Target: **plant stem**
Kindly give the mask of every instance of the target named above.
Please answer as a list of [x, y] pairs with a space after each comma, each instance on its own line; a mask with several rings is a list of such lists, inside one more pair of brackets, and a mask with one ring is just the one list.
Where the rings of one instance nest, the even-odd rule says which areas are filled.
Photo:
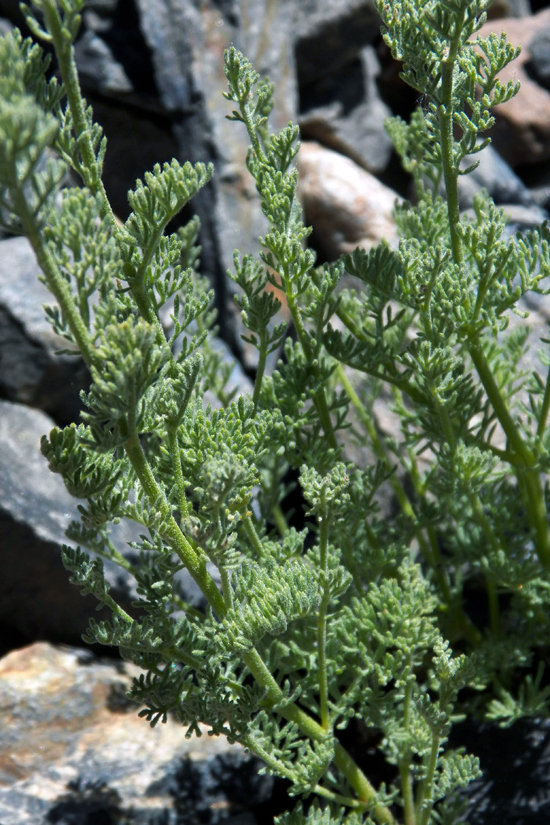
[[550, 368], [549, 366], [541, 410], [537, 430], [537, 435], [540, 440], [543, 436], [546, 429], [547, 422], [550, 409]]
[[518, 466], [515, 467], [520, 487], [526, 493], [522, 496], [530, 524], [535, 534], [535, 544], [539, 560], [544, 567], [550, 567], [550, 535], [544, 495], [539, 475], [535, 468], [536, 457], [524, 440], [510, 414], [479, 342], [471, 340], [469, 350], [473, 363], [497, 417], [512, 447], [525, 465], [525, 470]]
[[282, 537], [284, 536], [288, 529], [288, 525], [280, 504], [276, 504], [272, 510], [272, 515], [279, 531]]
[[[313, 353], [309, 342], [308, 335], [303, 322], [300, 311], [293, 294], [290, 279], [287, 272], [282, 280], [282, 282], [287, 299], [287, 304], [296, 329], [297, 335], [304, 352], [310, 361], [314, 361]], [[313, 401], [321, 422], [326, 439], [330, 447], [336, 450], [338, 446], [330, 417], [329, 411], [324, 388], [323, 387], [313, 395]], [[319, 367], [315, 364], [314, 369], [315, 376], [319, 377]]]
[[[405, 825], [415, 825], [415, 818], [410, 765], [411, 758], [409, 748], [407, 752], [399, 763], [399, 768], [402, 786], [403, 799], [404, 807]], [[411, 706], [413, 683], [413, 679], [410, 674], [405, 690], [403, 709], [403, 724], [406, 731], [409, 732]]]
[[35, 253], [39, 265], [44, 275], [48, 288], [52, 292], [59, 304], [64, 318], [68, 324], [83, 357], [88, 367], [93, 366], [96, 356], [95, 347], [74, 300], [68, 283], [59, 270], [36, 221], [31, 212], [18, 182], [14, 182], [14, 206], [20, 218], [29, 241]]
[[222, 587], [222, 591], [225, 605], [227, 610], [231, 609], [233, 605], [233, 597], [229, 572], [225, 566], [221, 565], [218, 567], [220, 574]]
[[262, 329], [260, 337], [259, 357], [253, 393], [253, 400], [254, 408], [256, 411], [259, 401], [262, 382], [265, 369], [267, 354], [267, 338], [266, 331]]
[[256, 552], [259, 559], [262, 559], [264, 555], [264, 551], [262, 545], [261, 540], [255, 528], [251, 516], [247, 515], [242, 519], [242, 523], [252, 546]]
[[327, 732], [330, 726], [330, 719], [328, 703], [328, 687], [326, 653], [326, 624], [329, 595], [327, 580], [328, 566], [328, 509], [324, 501], [325, 495], [325, 490], [323, 487], [321, 513], [319, 520], [320, 578], [323, 594], [319, 610], [317, 625], [317, 644], [321, 724]]
[[183, 474], [177, 429], [177, 424], [167, 423], [168, 446], [172, 465], [172, 469], [175, 477], [178, 493], [180, 515], [182, 519], [186, 518], [189, 513], [189, 506], [186, 495]]
[[429, 790], [430, 796], [432, 792], [434, 779], [439, 752], [440, 740], [439, 734], [432, 732], [432, 745], [428, 762], [426, 776], [420, 785], [418, 797], [416, 805], [416, 814], [418, 825], [428, 825], [431, 815], [433, 804], [429, 804], [425, 808], [424, 805]]
[[[326, 740], [327, 733], [323, 727], [295, 704], [281, 706], [284, 696], [276, 681], [268, 670], [256, 650], [252, 650], [243, 656], [243, 660], [259, 684], [267, 690], [267, 706], [277, 707], [277, 711], [287, 720], [295, 723], [303, 733], [314, 741], [322, 742]], [[335, 748], [334, 764], [339, 768], [358, 795], [361, 802], [366, 805], [372, 804], [376, 798], [376, 793], [373, 787], [352, 758], [340, 744], [336, 741]], [[377, 805], [373, 812], [376, 820], [382, 825], [396, 825], [395, 819], [388, 808], [382, 805]]]
[[101, 178], [101, 173], [92, 144], [75, 61], [74, 48], [70, 39], [64, 29], [58, 9], [56, 0], [44, 0], [43, 9], [46, 26], [52, 38], [68, 103], [71, 113], [76, 136], [82, 155], [84, 170], [89, 171], [84, 182], [93, 192], [100, 195], [103, 214], [108, 217], [112, 225], [116, 227], [116, 221]]
[[456, 21], [455, 36], [449, 47], [446, 59], [442, 61], [441, 80], [441, 99], [438, 109], [438, 117], [440, 125], [442, 165], [446, 191], [449, 226], [453, 259], [458, 266], [463, 267], [463, 252], [462, 243], [458, 230], [460, 219], [460, 213], [458, 193], [458, 173], [455, 167], [453, 153], [454, 144], [453, 129], [453, 82], [454, 68], [459, 46], [459, 41], [464, 15], [463, 9]]
[[130, 435], [124, 446], [126, 453], [141, 485], [147, 496], [151, 505], [162, 506], [164, 518], [164, 535], [207, 599], [212, 608], [218, 616], [224, 616], [226, 611], [224, 600], [214, 581], [207, 571], [205, 561], [201, 559], [183, 534], [170, 512], [170, 508], [160, 488], [157, 484], [142, 448], [137, 431], [130, 420], [129, 425]]

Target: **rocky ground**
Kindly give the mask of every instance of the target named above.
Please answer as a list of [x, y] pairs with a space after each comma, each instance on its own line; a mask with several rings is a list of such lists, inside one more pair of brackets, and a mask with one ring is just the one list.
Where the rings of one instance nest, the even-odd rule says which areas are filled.
[[[88, 0], [76, 53], [84, 91], [109, 140], [104, 182], [119, 219], [127, 218], [126, 192], [154, 163], [172, 159], [215, 162], [214, 179], [191, 204], [201, 218], [202, 268], [215, 287], [221, 340], [243, 365], [237, 379], [244, 385], [254, 368], [253, 354], [241, 347], [238, 316], [231, 302], [232, 288], [226, 274], [234, 250], [255, 251], [264, 226], [255, 190], [244, 164], [247, 146], [243, 127], [225, 120], [230, 105], [223, 99], [222, 51], [233, 42], [276, 84], [274, 128], [293, 120], [301, 126], [303, 145], [299, 160], [300, 192], [320, 260], [332, 260], [344, 251], [396, 236], [391, 213], [395, 197], [408, 197], [410, 182], [401, 170], [382, 123], [392, 112], [407, 116], [418, 101], [399, 79], [398, 70], [380, 37], [378, 16], [370, 0]], [[58, 554], [66, 526], [75, 515], [75, 503], [39, 454], [39, 437], [54, 425], [78, 420], [79, 392], [88, 382], [85, 366], [74, 357], [56, 355], [57, 344], [43, 316], [42, 305], [50, 296], [38, 280], [36, 263], [26, 239], [0, 237], [0, 558], [0, 706], [3, 722], [0, 732], [0, 825], [127, 823], [178, 825], [225, 822], [240, 825], [269, 822], [274, 810], [272, 779], [257, 776], [257, 764], [238, 747], [209, 737], [187, 740], [173, 721], [151, 732], [124, 697], [131, 673], [120, 661], [80, 649], [80, 636], [96, 604], [69, 585]], [[474, 194], [484, 186], [511, 217], [511, 231], [539, 224], [550, 211], [550, 9], [537, 0], [494, 0], [488, 27], [523, 45], [522, 56], [508, 71], [523, 82], [519, 97], [501, 107], [491, 146], [475, 173], [462, 181], [461, 206], [471, 208]], [[24, 24], [17, 0], [0, 0], [0, 31]], [[546, 298], [527, 307], [537, 334], [547, 336], [550, 304]], [[107, 573], [121, 603], [131, 604], [132, 584], [114, 569]], [[494, 822], [481, 802], [470, 825]], [[549, 801], [545, 798], [524, 823], [539, 823]], [[520, 821], [510, 808], [498, 816], [501, 823]], [[132, 536], [121, 527], [116, 539], [123, 550]], [[189, 583], [189, 599], [200, 598]]]

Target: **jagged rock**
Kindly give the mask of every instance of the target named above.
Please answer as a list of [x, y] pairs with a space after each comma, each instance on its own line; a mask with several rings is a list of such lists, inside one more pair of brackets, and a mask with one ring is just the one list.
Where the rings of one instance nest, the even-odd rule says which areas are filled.
[[66, 348], [67, 344], [54, 334], [44, 314], [43, 303], [54, 304], [51, 293], [38, 279], [39, 268], [31, 246], [26, 238], [11, 238], [0, 242], [0, 397], [44, 409], [61, 424], [77, 420], [81, 404], [79, 393], [89, 382], [88, 372], [81, 358], [75, 356], [57, 355], [57, 350]]
[[369, 46], [360, 51], [358, 57], [335, 73], [321, 78], [300, 89], [300, 115], [299, 122], [302, 139], [316, 141], [351, 158], [362, 167], [374, 173], [383, 171], [387, 166], [392, 150], [392, 142], [384, 127], [384, 120], [391, 116], [391, 111], [380, 98], [376, 83], [380, 67], [374, 48]]
[[526, 17], [532, 14], [531, 3], [527, 0], [493, 0], [488, 10], [488, 15], [489, 19], [509, 17], [517, 18]]
[[534, 78], [539, 84], [547, 89], [550, 89], [550, 24], [535, 33], [528, 45], [530, 58], [525, 68], [532, 74]]
[[373, 0], [303, 0], [297, 5], [297, 18], [295, 30], [295, 50], [298, 81], [301, 87], [337, 72], [356, 58], [364, 46], [371, 44], [379, 36], [380, 26], [380, 19]]
[[499, 78], [504, 85], [509, 79], [521, 81], [521, 89], [517, 96], [495, 109], [496, 123], [491, 132], [495, 148], [512, 167], [525, 163], [535, 163], [550, 157], [550, 93], [529, 76], [526, 65], [530, 59], [530, 42], [537, 32], [544, 29], [550, 25], [550, 9], [544, 9], [534, 16], [517, 19], [510, 18], [490, 21], [481, 28], [479, 36], [486, 37], [491, 31], [500, 34], [504, 30], [513, 46], [522, 45], [522, 54], [499, 74]]
[[398, 197], [394, 191], [385, 186], [372, 175], [349, 159], [314, 142], [305, 142], [297, 159], [297, 166], [299, 173], [299, 192], [304, 204], [307, 222], [313, 226], [316, 243], [328, 259], [333, 259], [346, 252], [350, 252], [358, 246], [367, 249], [384, 238], [391, 242], [397, 238], [392, 212]]
[[121, 64], [114, 58], [113, 54], [105, 40], [92, 31], [88, 29], [75, 45], [75, 53], [81, 81], [86, 86], [103, 95], [110, 96], [123, 97], [133, 91], [133, 86]]
[[[14, 636], [25, 642], [41, 639], [75, 644], [79, 642], [91, 616], [97, 619], [110, 617], [107, 611], [96, 612], [97, 602], [92, 596], [81, 597], [78, 588], [71, 584], [60, 555], [61, 544], [68, 543], [64, 533], [72, 520], [78, 519], [77, 500], [69, 495], [60, 476], [52, 473], [40, 452], [40, 437], [51, 430], [54, 422], [41, 412], [0, 400], [0, 556], [3, 572], [0, 584], [0, 649], [8, 649]], [[130, 574], [112, 562], [104, 561], [105, 576], [114, 598], [129, 612], [136, 615], [131, 603], [136, 597], [135, 581]], [[111, 538], [116, 547], [130, 559], [136, 559], [136, 553], [128, 547], [128, 542], [137, 540], [143, 529], [124, 520], [112, 528]], [[186, 600], [196, 605], [202, 604], [202, 595], [186, 570], [178, 573]]]
[[479, 153], [465, 158], [463, 167], [466, 168], [479, 160], [479, 165], [474, 171], [458, 178], [460, 208], [465, 210], [473, 205], [474, 196], [482, 189], [486, 190], [493, 199], [496, 204], [517, 204], [527, 207], [533, 205], [533, 198], [531, 193], [522, 181], [490, 144]]
[[[90, 617], [99, 615], [95, 612], [97, 602], [93, 597], [80, 595], [78, 588], [70, 584], [68, 574], [63, 566], [60, 553], [61, 545], [66, 542], [65, 531], [72, 520], [78, 519], [77, 502], [66, 490], [61, 477], [52, 473], [40, 452], [40, 437], [52, 429], [54, 422], [41, 412], [20, 405], [0, 400], [0, 555], [3, 573], [0, 583], [0, 621], [2, 632], [1, 647], [9, 646], [12, 631], [23, 640], [47, 639], [78, 644]], [[106, 577], [113, 589], [113, 596], [132, 613], [131, 601], [136, 596], [131, 577], [117, 566], [105, 562]], [[121, 551], [129, 551], [126, 542], [138, 538], [139, 533], [129, 525], [118, 525], [113, 537]]]
[[256, 775], [258, 763], [237, 745], [229, 746], [225, 738], [208, 736], [185, 738], [184, 729], [172, 719], [151, 729], [125, 694], [137, 669], [121, 662], [98, 660], [87, 651], [40, 643], [12, 652], [0, 660], [0, 705], [3, 721], [0, 733], [0, 820], [3, 825], [37, 825], [40, 821], [73, 825], [95, 822], [124, 822], [130, 825], [199, 825], [215, 825], [227, 816], [259, 803], [270, 795], [273, 779]]

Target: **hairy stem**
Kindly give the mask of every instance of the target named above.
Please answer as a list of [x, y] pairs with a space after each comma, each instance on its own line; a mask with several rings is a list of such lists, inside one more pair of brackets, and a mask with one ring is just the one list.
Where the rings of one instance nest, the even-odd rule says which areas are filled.
[[322, 490], [322, 500], [323, 504], [319, 518], [319, 532], [320, 566], [321, 585], [324, 591], [319, 609], [317, 624], [317, 640], [320, 708], [321, 724], [327, 732], [330, 726], [330, 719], [328, 703], [328, 690], [326, 648], [326, 634], [327, 612], [329, 596], [327, 581], [328, 565], [328, 511], [324, 500], [326, 490]]
[[77, 71], [73, 46], [71, 40], [64, 29], [58, 9], [56, 0], [44, 0], [43, 8], [46, 27], [52, 38], [67, 99], [70, 108], [76, 136], [82, 155], [84, 170], [88, 173], [84, 182], [95, 194], [99, 194], [102, 205], [102, 213], [109, 217], [112, 225], [116, 227], [116, 221], [101, 178], [101, 170], [97, 161], [92, 143]]
[[204, 559], [200, 557], [183, 534], [170, 512], [169, 506], [161, 489], [157, 484], [142, 448], [137, 431], [130, 425], [130, 435], [125, 444], [125, 451], [144, 491], [153, 506], [162, 506], [165, 518], [163, 532], [166, 539], [187, 569], [207, 599], [210, 605], [217, 615], [222, 616], [226, 613], [224, 600], [214, 581], [207, 571]]

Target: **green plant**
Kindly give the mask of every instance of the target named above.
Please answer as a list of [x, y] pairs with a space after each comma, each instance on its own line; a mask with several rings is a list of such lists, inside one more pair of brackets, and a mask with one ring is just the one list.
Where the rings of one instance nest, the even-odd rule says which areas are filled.
[[[269, 226], [257, 258], [235, 254], [233, 274], [248, 340], [259, 352], [253, 397], [232, 400], [226, 389], [227, 372], [212, 345], [211, 294], [198, 274], [197, 221], [165, 236], [168, 223], [213, 174], [210, 166], [173, 163], [155, 167], [128, 195], [132, 213], [122, 227], [115, 220], [101, 178], [106, 143], [80, 91], [72, 52], [84, 0], [36, 0], [24, 10], [33, 35], [54, 47], [62, 83], [47, 77], [48, 61], [39, 45], [14, 32], [0, 39], [0, 202], [4, 223], [28, 236], [57, 307], [46, 309], [54, 328], [85, 359], [93, 378], [81, 424], [54, 431], [42, 443], [43, 454], [81, 504], [82, 521], [71, 525], [63, 559], [75, 583], [113, 611], [110, 621], [91, 622], [86, 640], [114, 646], [145, 671], [131, 690], [152, 725], [173, 712], [192, 734], [203, 724], [261, 756], [268, 771], [291, 780], [291, 793], [323, 801], [279, 818], [280, 825], [347, 823], [453, 823], [460, 814], [459, 790], [480, 773], [476, 758], [445, 747], [452, 723], [462, 713], [510, 722], [524, 715], [549, 715], [543, 667], [549, 639], [550, 539], [547, 510], [549, 380], [517, 368], [530, 331], [505, 332], [510, 311], [550, 273], [549, 228], [506, 239], [504, 214], [483, 194], [472, 218], [459, 215], [457, 185], [465, 157], [484, 149], [477, 137], [492, 125], [491, 107], [517, 93], [517, 85], [501, 86], [496, 75], [518, 53], [501, 36], [473, 41], [490, 0], [377, 0], [387, 42], [403, 66], [403, 76], [428, 101], [407, 124], [395, 118], [387, 126], [418, 191], [418, 203], [395, 208], [402, 239], [397, 250], [385, 244], [316, 268], [296, 194], [298, 130], [291, 125], [272, 136], [267, 127], [273, 91], [236, 49], [228, 50], [225, 67], [234, 120], [243, 122], [252, 143], [247, 159]], [[338, 738], [353, 717], [380, 734], [378, 748], [396, 773], [393, 786], [375, 788]], [[139, 599], [132, 617], [113, 600], [104, 581], [102, 558], [116, 561], [136, 577]], [[287, 468], [297, 468], [310, 522], [301, 533], [288, 526], [281, 505]], [[144, 526], [135, 565], [122, 556], [109, 540], [109, 525], [123, 517]], [[385, 438], [376, 426], [372, 405], [386, 387], [403, 422], [401, 436]], [[363, 469], [346, 462], [341, 437], [354, 408], [354, 436], [377, 461]], [[276, 289], [284, 293], [295, 333], [272, 375], [266, 374], [266, 359], [284, 340]], [[205, 595], [205, 611], [186, 605], [177, 574], [185, 566]], [[391, 487], [401, 511], [391, 518], [380, 510], [377, 495]], [[489, 619], [480, 621], [470, 611], [472, 592], [483, 594]], [[83, 187], [59, 189], [67, 166], [80, 176]], [[159, 310], [173, 299], [171, 334], [160, 325]], [[339, 289], [343, 273], [356, 277], [357, 291]], [[219, 398], [219, 409], [202, 405], [207, 388]]]

